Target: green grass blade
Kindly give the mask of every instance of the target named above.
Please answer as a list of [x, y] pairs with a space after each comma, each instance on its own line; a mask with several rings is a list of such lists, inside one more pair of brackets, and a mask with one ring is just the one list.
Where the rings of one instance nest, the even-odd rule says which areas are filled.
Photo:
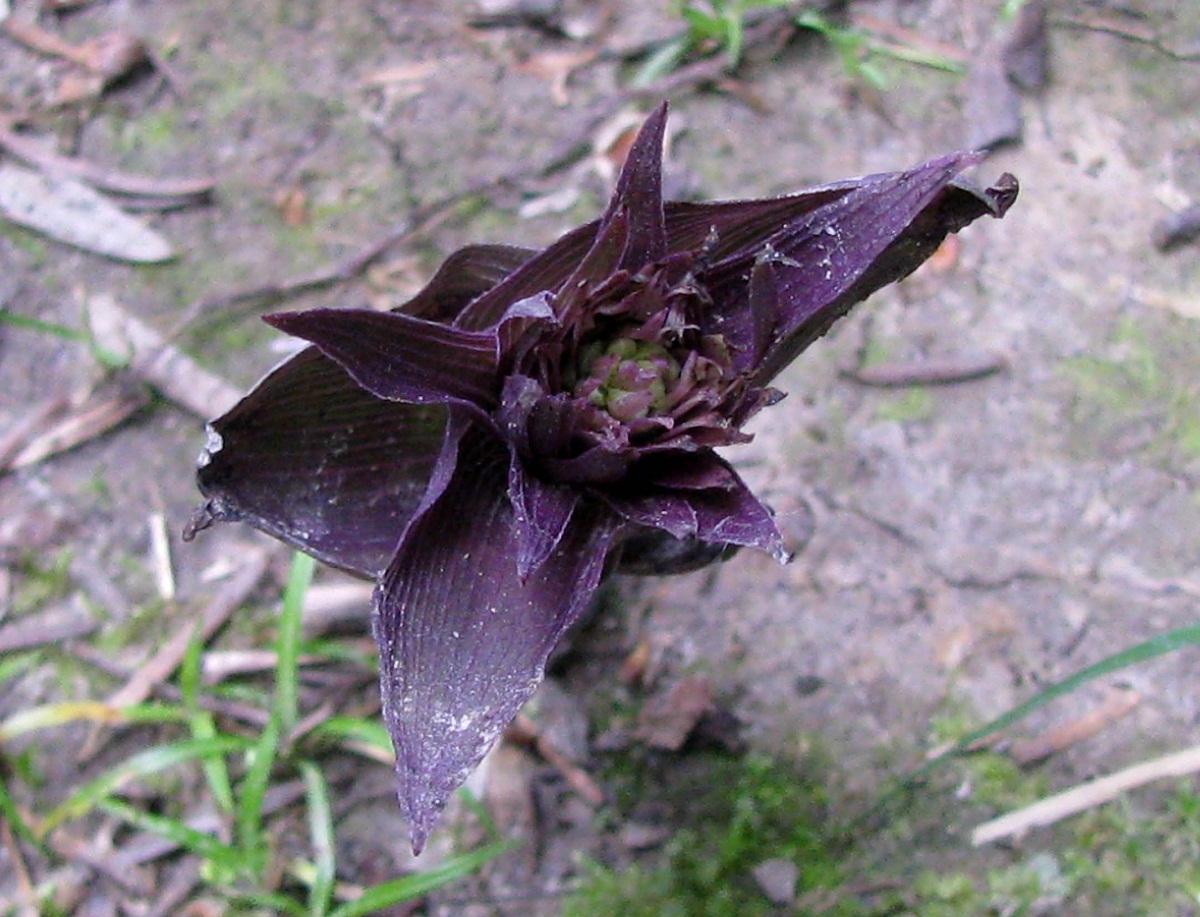
[[309, 892], [309, 914], [313, 917], [325, 917], [332, 901], [336, 872], [336, 846], [333, 823], [333, 816], [326, 782], [319, 768], [311, 762], [306, 761], [298, 764], [304, 784], [310, 836], [315, 869]]
[[201, 625], [197, 621], [180, 664], [178, 676], [182, 699], [182, 705], [189, 714], [194, 714], [197, 709], [197, 700], [200, 689], [202, 655], [204, 644]]
[[637, 70], [631, 81], [634, 88], [641, 88], [650, 85], [674, 71], [680, 64], [690, 45], [688, 36], [681, 36], [663, 44], [646, 59]]
[[385, 726], [380, 721], [346, 716], [335, 716], [321, 723], [313, 729], [310, 735], [315, 738], [335, 744], [352, 746], [357, 745], [380, 751], [380, 758], [393, 756], [393, 747]]
[[36, 834], [25, 821], [9, 792], [7, 783], [4, 777], [0, 774], [0, 815], [12, 828], [16, 835], [46, 853], [46, 849]]
[[263, 801], [270, 782], [271, 772], [276, 759], [280, 734], [277, 717], [273, 717], [259, 739], [252, 747], [249, 766], [240, 786], [236, 808], [237, 842], [247, 857], [259, 858], [264, 850], [262, 835], [262, 815]]
[[61, 339], [85, 344], [99, 364], [108, 369], [117, 369], [125, 367], [128, 363], [127, 359], [116, 353], [98, 345], [91, 332], [60, 324], [25, 316], [20, 316], [8, 310], [0, 309], [0, 323], [8, 324], [23, 329], [52, 335]]
[[[210, 757], [202, 760], [202, 767], [210, 793], [219, 809], [226, 814], [233, 814], [235, 807], [234, 795], [228, 767], [224, 757]], [[218, 733], [212, 715], [206, 711], [199, 711], [190, 719], [190, 727], [193, 738], [206, 739], [217, 737]]]
[[[188, 715], [190, 730], [193, 738], [202, 739], [212, 738], [218, 734], [213, 716], [207, 711], [199, 709], [197, 701], [199, 697], [204, 643], [200, 627], [196, 626], [181, 663], [178, 675], [182, 697], [182, 704]], [[213, 757], [202, 760], [202, 766], [209, 791], [220, 810], [231, 815], [234, 810], [232, 786], [226, 761], [223, 757]]]
[[96, 807], [135, 827], [168, 839], [182, 848], [209, 860], [226, 872], [235, 872], [244, 864], [241, 852], [212, 835], [192, 828], [178, 820], [141, 810], [113, 796], [96, 801]]
[[14, 655], [0, 661], [0, 683], [18, 675], [38, 665], [40, 661], [40, 654], [36, 652], [29, 652]]
[[82, 815], [125, 783], [168, 769], [179, 764], [207, 757], [219, 756], [246, 749], [248, 743], [240, 737], [224, 735], [206, 739], [189, 739], [169, 744], [156, 746], [134, 755], [94, 780], [79, 788], [44, 819], [39, 831], [43, 836], [63, 821]]
[[377, 911], [418, 897], [471, 873], [492, 859], [515, 846], [511, 841], [487, 846], [456, 857], [437, 869], [402, 877], [367, 888], [361, 897], [337, 907], [328, 917], [364, 917]]
[[284, 894], [271, 892], [251, 892], [239, 894], [233, 899], [234, 903], [256, 908], [271, 914], [285, 914], [294, 917], [308, 917], [308, 912], [302, 904]]
[[1193, 625], [1165, 633], [1107, 657], [1059, 682], [1044, 689], [1033, 697], [982, 726], [964, 735], [947, 750], [907, 775], [892, 789], [886, 792], [866, 815], [877, 812], [899, 794], [907, 790], [937, 768], [961, 755], [978, 742], [1020, 721], [1038, 709], [1096, 679], [1175, 651], [1200, 645], [1200, 625]]
[[52, 335], [65, 340], [87, 344], [91, 342], [91, 336], [83, 330], [56, 323], [46, 321], [27, 316], [18, 315], [10, 311], [0, 309], [0, 323], [7, 324], [15, 327]]
[[282, 734], [289, 735], [299, 716], [298, 688], [298, 659], [301, 640], [301, 624], [303, 603], [315, 566], [315, 561], [307, 555], [297, 552], [293, 556], [288, 581], [284, 595], [277, 642], [277, 662], [275, 708]]
[[15, 714], [0, 724], [0, 743], [22, 734], [82, 720], [109, 725], [122, 725], [142, 723], [186, 722], [187, 712], [176, 705], [146, 704], [117, 707], [95, 701], [72, 701], [39, 706]]

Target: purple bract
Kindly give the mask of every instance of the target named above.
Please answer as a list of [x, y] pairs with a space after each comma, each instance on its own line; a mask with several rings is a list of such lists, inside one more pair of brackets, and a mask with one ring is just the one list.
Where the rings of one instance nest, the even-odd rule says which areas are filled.
[[218, 520], [243, 520], [330, 564], [376, 581], [373, 627], [380, 651], [383, 714], [396, 750], [399, 797], [418, 850], [447, 801], [538, 685], [550, 651], [587, 606], [606, 572], [615, 567], [658, 571], [695, 567], [747, 545], [787, 559], [773, 516], [714, 449], [747, 441], [742, 424], [781, 395], [767, 386], [775, 375], [854, 304], [915, 269], [946, 237], [984, 214], [1001, 216], [1017, 197], [1017, 183], [1007, 174], [985, 191], [954, 181], [978, 156], [957, 152], [904, 171], [839, 182], [778, 199], [697, 204], [662, 201], [661, 152], [666, 105], [649, 116], [632, 147], [605, 215], [539, 252], [504, 246], [470, 246], [452, 254], [425, 289], [396, 312], [328, 308], [266, 317], [273, 326], [315, 344], [273, 371], [231, 411], [212, 423], [198, 478], [206, 500], [190, 521], [188, 537]]

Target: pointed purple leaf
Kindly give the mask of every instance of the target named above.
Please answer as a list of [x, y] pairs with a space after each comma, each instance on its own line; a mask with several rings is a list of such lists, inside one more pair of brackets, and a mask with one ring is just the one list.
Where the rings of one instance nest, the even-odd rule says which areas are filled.
[[[600, 260], [614, 259], [614, 265], [634, 270], [667, 254], [667, 234], [661, 184], [661, 156], [668, 107], [664, 103], [647, 118], [631, 148], [605, 216], [568, 233], [467, 307], [455, 322], [460, 328], [475, 329], [487, 327], [496, 321], [507, 303], [547, 290], [561, 290], [569, 278], [592, 277]], [[581, 270], [581, 263], [590, 252], [593, 265], [585, 272]], [[612, 224], [620, 216], [624, 225], [622, 231], [612, 232]], [[606, 236], [604, 247], [597, 245], [597, 236]], [[709, 228], [705, 226], [699, 240], [704, 240]], [[618, 241], [621, 247], [619, 251], [612, 251]], [[689, 220], [689, 230], [697, 225]]]
[[865, 179], [860, 186], [837, 201], [788, 226], [769, 241], [782, 257], [777, 262], [779, 295], [786, 305], [776, 332], [782, 337], [791, 334], [820, 308], [850, 287], [911, 225], [916, 218], [963, 168], [977, 161], [977, 155], [960, 153], [932, 160], [909, 171]]
[[710, 451], [687, 457], [684, 470], [675, 478], [669, 473], [640, 468], [648, 476], [641, 487], [625, 486], [601, 492], [601, 496], [622, 517], [635, 525], [663, 530], [678, 539], [695, 538], [705, 542], [717, 542], [758, 548], [772, 554], [782, 563], [788, 560], [781, 535], [770, 511], [758, 500], [728, 463]]
[[620, 264], [629, 244], [631, 229], [628, 215], [623, 209], [606, 222], [577, 268], [563, 284], [563, 291], [556, 311], [566, 321], [571, 311], [590, 292], [589, 287], [599, 283], [610, 277]]
[[629, 239], [619, 264], [621, 268], [634, 271], [665, 256], [667, 251], [661, 176], [664, 137], [669, 105], [663, 101], [644, 122], [629, 149], [607, 210], [601, 221], [601, 232], [618, 214], [625, 213], [629, 227]]
[[778, 198], [694, 203], [671, 200], [664, 205], [668, 247], [671, 252], [700, 249], [713, 230], [717, 236], [717, 247], [712, 254], [713, 260], [720, 260], [743, 250], [756, 248], [787, 223], [843, 196], [854, 188], [854, 182], [840, 182]]
[[381, 401], [358, 386], [341, 367], [311, 346], [270, 373], [234, 409], [211, 423], [210, 441], [198, 472], [199, 487], [208, 500], [190, 528], [193, 532], [216, 520], [243, 520], [328, 563], [367, 578], [376, 578], [388, 565], [402, 530], [420, 501], [443, 442], [447, 411], [439, 406], [420, 406]]
[[[838, 192], [836, 197], [794, 219], [764, 241], [770, 248], [779, 313], [769, 346], [755, 375], [755, 383], [764, 384], [844, 313], [875, 290], [910, 273], [931, 254], [949, 232], [956, 231], [986, 213], [1001, 215], [1016, 195], [1015, 183], [1009, 179], [983, 193], [950, 183], [956, 174], [979, 159], [976, 154], [958, 153], [936, 159], [905, 172], [876, 175], [830, 187]], [[719, 308], [713, 312], [711, 330], [725, 335], [734, 347], [739, 367], [750, 368], [756, 325], [747, 301], [746, 277], [764, 250], [753, 246], [734, 253], [712, 267], [706, 278]]]
[[497, 394], [495, 380], [497, 359], [495, 335], [484, 332], [468, 332], [403, 314], [357, 309], [316, 309], [305, 312], [266, 315], [264, 320], [284, 332], [308, 340], [343, 367], [357, 383], [378, 398], [415, 404], [458, 403], [491, 406]]
[[469, 245], [449, 255], [426, 286], [411, 299], [394, 311], [433, 321], [447, 323], [453, 321], [470, 301], [486, 292], [538, 253], [534, 250], [502, 245]]
[[514, 530], [514, 516], [506, 496], [508, 452], [504, 444], [477, 428], [464, 437], [455, 472], [446, 490], [410, 526], [377, 590], [375, 632], [379, 644], [384, 719], [396, 749], [398, 792], [416, 850], [422, 846], [452, 792], [462, 783], [538, 685], [551, 649], [586, 607], [598, 585], [616, 529], [615, 520], [595, 507], [577, 510], [556, 551], [523, 583], [517, 572], [520, 544]]

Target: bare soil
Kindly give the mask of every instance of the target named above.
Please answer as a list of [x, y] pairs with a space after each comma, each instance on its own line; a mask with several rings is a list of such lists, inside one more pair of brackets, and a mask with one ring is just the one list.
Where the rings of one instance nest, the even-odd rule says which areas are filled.
[[[674, 579], [621, 581], [607, 618], [578, 643], [563, 678], [577, 697], [609, 697], [621, 658], [642, 640], [650, 644], [650, 693], [702, 671], [752, 747], [793, 755], [811, 740], [828, 749], [847, 797], [863, 796], [921, 758], [939, 718], [961, 715], [980, 723], [1107, 654], [1195, 620], [1200, 559], [1200, 272], [1195, 247], [1162, 254], [1150, 242], [1156, 220], [1200, 198], [1200, 66], [1117, 32], [1160, 35], [1173, 49], [1200, 38], [1200, 6], [1140, 0], [1132, 4], [1064, 2], [1051, 9], [1052, 82], [1022, 99], [1024, 141], [998, 150], [978, 170], [985, 182], [1008, 170], [1021, 179], [1021, 198], [1006, 219], [970, 226], [952, 256], [864, 303], [780, 377], [788, 398], [755, 420], [755, 442], [728, 454], [789, 528], [805, 503], [816, 513], [816, 535], [789, 567], [746, 551], [724, 565]], [[363, 274], [283, 301], [285, 308], [403, 301], [455, 247], [476, 240], [541, 246], [600, 210], [608, 181], [587, 146], [619, 112], [646, 112], [652, 99], [619, 100], [628, 72], [615, 53], [679, 29], [666, 3], [566, 1], [561, 16], [578, 40], [526, 26], [468, 27], [476, 5], [428, 0], [258, 3], [113, 0], [41, 22], [74, 42], [117, 28], [143, 36], [172, 73], [139, 72], [88, 104], [41, 120], [63, 150], [108, 167], [163, 177], [215, 176], [214, 202], [147, 217], [179, 250], [171, 264], [133, 267], [70, 248], [0, 222], [0, 306], [17, 315], [81, 328], [84, 303], [105, 293], [164, 334], [197, 302], [339, 263], [442, 199], [462, 194], [466, 202], [418, 225]], [[3, 625], [47, 610], [25, 606], [33, 566], [47, 567], [68, 548], [70, 576], [51, 609], [70, 615], [81, 590], [101, 626], [88, 640], [129, 662], [202, 606], [218, 586], [204, 572], [266, 538], [229, 526], [184, 546], [177, 537], [197, 497], [192, 478], [205, 420], [158, 397], [115, 430], [65, 453], [0, 477], [0, 555], [6, 563]], [[861, 173], [901, 168], [963, 144], [962, 83], [958, 76], [882, 59], [889, 88], [875, 95], [856, 89], [837, 58], [815, 35], [747, 62], [733, 86], [686, 85], [673, 93], [668, 185], [695, 198], [764, 196]], [[1055, 787], [1195, 743], [1200, 655], [1185, 650], [1081, 690], [1021, 726], [1028, 735], [1087, 714], [1117, 685], [1141, 696], [1133, 712], [1041, 765]], [[101, 372], [81, 345], [0, 323], [0, 431], [12, 430], [48, 399], [89, 389]], [[179, 341], [202, 364], [243, 389], [280, 358], [279, 341], [255, 316], [282, 303], [254, 302], [202, 312]], [[851, 7], [974, 54], [1000, 29], [998, 2], [856, 0]], [[961, 384], [894, 389], [867, 388], [840, 372], [861, 364], [972, 358], [998, 354], [1003, 372]], [[0, 716], [55, 698], [104, 696], [111, 686], [86, 666], [57, 663], [0, 684]], [[602, 850], [599, 830], [573, 808], [520, 870], [527, 887], [553, 889], [571, 876], [570, 852]], [[0, 35], [0, 100], [14, 111], [38, 107], [65, 69]], [[49, 787], [70, 785], [101, 763], [58, 754], [80, 731], [39, 734]], [[157, 598], [147, 520], [156, 509], [168, 519], [177, 598]], [[523, 217], [521, 207], [562, 189], [579, 191], [565, 209]], [[556, 83], [563, 55], [597, 52]], [[962, 851], [967, 839], [950, 833], [931, 843]], [[945, 797], [948, 826], [959, 801]]]

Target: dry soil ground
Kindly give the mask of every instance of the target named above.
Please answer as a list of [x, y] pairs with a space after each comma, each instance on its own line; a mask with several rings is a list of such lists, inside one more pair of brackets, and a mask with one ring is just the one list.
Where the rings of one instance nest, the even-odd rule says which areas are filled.
[[[783, 753], [814, 736], [838, 763], [840, 785], [851, 795], [877, 785], [932, 743], [931, 722], [952, 715], [980, 722], [1112, 652], [1195, 620], [1199, 592], [1200, 276], [1194, 247], [1163, 255], [1150, 242], [1155, 221], [1200, 197], [1200, 65], [1083, 23], [1100, 21], [1175, 43], [1200, 40], [1200, 7], [1148, 0], [1122, 6], [1079, 1], [1051, 9], [1052, 78], [1046, 89], [1023, 98], [1024, 140], [989, 157], [979, 177], [1016, 173], [1022, 196], [1005, 221], [983, 221], [963, 233], [953, 263], [921, 272], [863, 305], [780, 378], [791, 397], [756, 420], [756, 441], [729, 455], [787, 521], [802, 500], [814, 509], [817, 534], [790, 567], [746, 551], [722, 567], [668, 580], [621, 583], [617, 621], [596, 639], [616, 654], [647, 640], [657, 686], [703, 671], [755, 746]], [[621, 111], [646, 112], [650, 99], [615, 103], [627, 75], [610, 53], [679, 29], [665, 2], [567, 3], [563, 14], [583, 38], [557, 37], [527, 26], [467, 28], [474, 5], [427, 0], [259, 3], [110, 0], [43, 23], [75, 42], [115, 28], [143, 35], [173, 75], [141, 74], [30, 129], [90, 162], [157, 176], [215, 176], [214, 201], [148, 217], [178, 248], [176, 261], [133, 268], [0, 223], [0, 306], [15, 315], [80, 327], [85, 303], [105, 295], [164, 333], [198, 300], [304, 274], [359, 251], [429, 204], [471, 188], [486, 189], [413, 233], [360, 277], [285, 300], [286, 307], [401, 301], [452, 249], [471, 240], [540, 245], [599, 210], [607, 186], [585, 145]], [[203, 419], [160, 397], [103, 437], [0, 478], [0, 554], [8, 564], [1, 624], [56, 610], [70, 620], [78, 589], [102, 626], [87, 639], [125, 654], [141, 634], [163, 634], [218, 588], [203, 574], [260, 538], [231, 527], [184, 546], [176, 538], [196, 499], [191, 468], [203, 440]], [[888, 87], [870, 99], [815, 35], [740, 70], [739, 94], [688, 84], [673, 93], [670, 187], [697, 198], [761, 196], [860, 173], [900, 168], [963, 143], [960, 78], [884, 59]], [[1195, 743], [1200, 654], [1185, 650], [1081, 690], [1025, 724], [1027, 734], [1087, 714], [1118, 684], [1141, 698], [1133, 712], [1043, 765], [1055, 786]], [[0, 430], [14, 429], [49, 399], [86, 390], [100, 375], [85, 347], [11, 324], [0, 324]], [[280, 356], [253, 303], [202, 314], [181, 339], [188, 353], [239, 388], [249, 385]], [[974, 54], [999, 26], [999, 4], [980, 0], [853, 3], [851, 7]], [[976, 382], [892, 390], [866, 387], [839, 374], [860, 362], [916, 362], [999, 354], [1006, 369]], [[41, 105], [63, 74], [62, 66], [0, 35], [0, 102], [14, 112]], [[85, 670], [54, 658], [0, 686], [0, 714], [63, 696], [104, 696]], [[158, 600], [146, 518], [158, 510], [167, 518], [177, 595]], [[28, 606], [32, 567], [46, 569], [69, 548], [69, 579], [49, 608]], [[41, 759], [54, 780], [73, 781], [76, 765], [54, 747], [82, 733], [40, 733]], [[578, 664], [592, 683], [617, 677], [612, 655], [589, 661], [586, 640]], [[579, 195], [533, 213], [521, 208], [563, 188]]]

